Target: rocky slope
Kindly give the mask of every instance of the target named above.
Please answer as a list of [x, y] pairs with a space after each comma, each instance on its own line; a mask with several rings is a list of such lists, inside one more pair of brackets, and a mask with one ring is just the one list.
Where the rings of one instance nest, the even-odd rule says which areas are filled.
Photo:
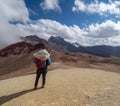
[[[0, 79], [4, 79], [12, 77], [24, 75], [32, 73], [34, 73], [34, 67], [35, 67], [33, 63], [33, 53], [39, 50], [43, 45], [42, 43], [36, 44], [33, 45], [33, 44], [25, 42], [20, 42], [9, 46], [5, 48], [0, 50]], [[103, 69], [107, 71], [120, 72], [120, 59], [118, 58], [105, 58], [96, 56], [83, 53], [76, 53], [66, 52], [62, 52], [48, 48], [48, 46], [46, 46], [48, 51], [50, 52], [52, 60], [52, 62], [57, 62], [69, 65], [84, 68], [88, 68]]]

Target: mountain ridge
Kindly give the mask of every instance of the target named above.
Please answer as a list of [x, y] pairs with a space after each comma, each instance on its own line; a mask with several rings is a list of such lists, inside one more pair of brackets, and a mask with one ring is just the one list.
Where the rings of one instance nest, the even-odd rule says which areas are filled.
[[[62, 52], [77, 52], [86, 53], [98, 56], [107, 57], [120, 57], [120, 46], [116, 46], [116, 47], [104, 45], [92, 46], [82, 46], [77, 43], [78, 42], [72, 43], [66, 41], [61, 37], [55, 37], [51, 36], [48, 40], [46, 40], [42, 38], [40, 38], [36, 35], [29, 35], [31, 36], [21, 37], [22, 42], [25, 42], [35, 45], [40, 43], [46, 45], [47, 48], [48, 46], [48, 48]], [[5, 50], [3, 49], [5, 48], [1, 49], [1, 50]]]
[[[71, 52], [79, 52], [86, 53], [99, 56], [106, 57], [112, 57], [110, 56], [120, 57], [120, 46], [115, 47], [111, 46], [104, 45], [94, 46], [83, 46], [79, 45], [79, 47], [77, 43], [78, 42], [72, 43], [68, 42], [63, 39], [64, 38], [58, 37], [52, 37], [54, 36], [50, 37], [48, 41], [55, 43], [58, 45], [63, 46], [63, 48], [64, 48]], [[75, 45], [76, 43], [77, 45], [77, 46]]]
[[[116, 57], [103, 57], [97, 56], [90, 54], [78, 52], [71, 52], [67, 50], [64, 50], [62, 46], [61, 47], [55, 43], [46, 41], [47, 43], [48, 44], [44, 44], [39, 42], [35, 44], [34, 43], [26, 42], [22, 41], [24, 42], [19, 42], [8, 46], [8, 47], [5, 48], [0, 50], [0, 79], [8, 78], [16, 76], [26, 75], [32, 73], [34, 73], [35, 69], [34, 69], [35, 67], [33, 63], [33, 53], [39, 50], [44, 46], [46, 46], [45, 47], [51, 55], [52, 60], [53, 64], [55, 62], [62, 63], [62, 65], [66, 65], [83, 68], [91, 68], [100, 69], [108, 71], [118, 72], [119, 74], [120, 66], [120, 59]], [[55, 46], [50, 47], [52, 43]], [[57, 48], [52, 48], [52, 47], [59, 47]], [[55, 67], [57, 68], [57, 64]], [[52, 70], [52, 69], [53, 68], [49, 69]], [[30, 71], [27, 71], [28, 70]]]

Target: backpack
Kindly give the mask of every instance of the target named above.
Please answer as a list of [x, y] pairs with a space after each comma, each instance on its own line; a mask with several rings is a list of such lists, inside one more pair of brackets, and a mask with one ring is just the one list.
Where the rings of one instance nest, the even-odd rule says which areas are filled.
[[51, 58], [49, 57], [46, 62], [47, 65], [50, 65], [51, 63]]
[[44, 68], [46, 65], [46, 61], [41, 61], [43, 60], [36, 59], [35, 62], [37, 68]]

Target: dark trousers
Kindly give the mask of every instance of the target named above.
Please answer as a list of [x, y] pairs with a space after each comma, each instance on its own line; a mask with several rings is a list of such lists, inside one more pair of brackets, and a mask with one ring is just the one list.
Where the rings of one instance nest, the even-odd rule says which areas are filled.
[[39, 79], [42, 73], [42, 86], [44, 86], [46, 81], [46, 79], [47, 69], [43, 68], [38, 68], [36, 72], [36, 78], [35, 83], [35, 87], [37, 87]]

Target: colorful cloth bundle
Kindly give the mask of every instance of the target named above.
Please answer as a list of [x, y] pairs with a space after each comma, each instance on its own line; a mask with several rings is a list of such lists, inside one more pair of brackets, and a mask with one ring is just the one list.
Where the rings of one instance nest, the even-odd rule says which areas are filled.
[[47, 60], [50, 56], [50, 55], [46, 49], [43, 49], [33, 54], [35, 58], [45, 61], [43, 60]]

